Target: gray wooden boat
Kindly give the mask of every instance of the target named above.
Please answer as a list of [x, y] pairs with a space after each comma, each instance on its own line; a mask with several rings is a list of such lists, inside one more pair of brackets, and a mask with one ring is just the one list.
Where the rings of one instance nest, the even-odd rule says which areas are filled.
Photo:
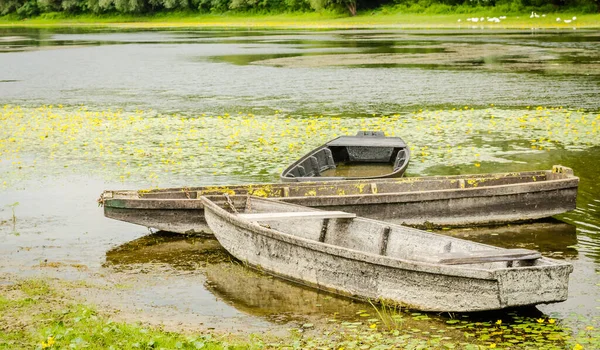
[[579, 180], [568, 167], [555, 166], [550, 170], [510, 173], [496, 173], [472, 175], [442, 176], [384, 179], [364, 181], [345, 181], [302, 183], [281, 183], [228, 186], [214, 186], [145, 190], [105, 191], [99, 200], [104, 206], [104, 213], [106, 217], [157, 229], [180, 233], [211, 233], [204, 220], [203, 205], [198, 199], [201, 195], [244, 194], [274, 198], [287, 202], [328, 210], [341, 210], [354, 213], [361, 216], [401, 224], [430, 227], [439, 226], [457, 226], [490, 225], [534, 220], [563, 213], [575, 208]]
[[292, 164], [282, 172], [280, 177], [283, 182], [352, 180], [363, 179], [377, 179], [395, 177], [402, 177], [409, 163], [410, 153], [406, 144], [400, 137], [386, 137], [383, 132], [361, 131], [355, 136], [340, 136], [313, 150]]
[[413, 309], [429, 311], [466, 312], [491, 310], [564, 301], [568, 295], [568, 278], [573, 269], [572, 264], [543, 257], [536, 251], [524, 249], [505, 249], [445, 236], [389, 223], [358, 217], [354, 214], [337, 211], [323, 211], [269, 199], [247, 196], [244, 208], [229, 211], [206, 197], [199, 197], [205, 209], [206, 221], [223, 247], [236, 258], [262, 270], [296, 282], [348, 296], [397, 303]]

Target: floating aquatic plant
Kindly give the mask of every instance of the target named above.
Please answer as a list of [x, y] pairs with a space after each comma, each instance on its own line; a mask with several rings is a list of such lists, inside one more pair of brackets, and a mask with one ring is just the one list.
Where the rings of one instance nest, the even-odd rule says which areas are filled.
[[580, 110], [568, 110], [561, 108], [532, 107], [518, 110], [506, 110], [494, 108], [476, 109], [467, 106], [442, 110], [419, 110], [412, 113], [375, 116], [344, 117], [336, 116], [295, 116], [279, 113], [260, 115], [245, 113], [231, 114], [196, 115], [160, 114], [153, 111], [91, 111], [83, 107], [43, 106], [34, 108], [6, 105], [0, 111], [0, 173], [3, 173], [1, 186], [7, 187], [9, 182], [43, 172], [52, 174], [93, 172], [112, 180], [134, 181], [152, 185], [168, 184], [208, 184], [247, 181], [273, 181], [285, 166], [308, 151], [336, 136], [354, 134], [359, 130], [380, 130], [391, 136], [400, 136], [408, 143], [413, 155], [409, 172], [418, 173], [433, 165], [447, 165], [470, 164], [475, 168], [486, 162], [510, 162], [510, 156], [516, 153], [544, 152], [555, 149], [583, 149], [600, 144], [599, 126], [600, 116]]

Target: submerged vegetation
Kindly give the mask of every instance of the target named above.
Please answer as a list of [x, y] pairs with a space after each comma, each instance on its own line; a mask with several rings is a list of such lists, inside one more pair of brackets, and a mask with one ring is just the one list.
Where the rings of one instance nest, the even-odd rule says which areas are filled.
[[341, 135], [353, 135], [359, 130], [379, 130], [390, 136], [399, 136], [408, 140], [412, 155], [411, 172], [419, 173], [433, 165], [470, 165], [474, 171], [484, 162], [511, 162], [510, 155], [541, 152], [558, 149], [580, 150], [600, 145], [600, 114], [562, 108], [532, 107], [512, 110], [493, 107], [476, 109], [468, 106], [435, 110], [420, 110], [402, 114], [349, 116], [345, 117], [295, 116], [276, 111], [262, 115], [240, 112], [235, 114], [165, 115], [150, 111], [95, 111], [82, 107], [43, 106], [36, 108], [7, 105], [0, 109], [0, 152], [1, 188], [22, 180], [28, 173], [31, 177], [39, 171], [56, 174], [73, 173], [95, 173], [111, 180], [138, 181], [157, 186], [167, 178], [172, 183], [189, 183], [190, 178], [203, 180], [195, 185], [211, 185], [243, 179], [273, 181], [286, 164], [326, 141]]

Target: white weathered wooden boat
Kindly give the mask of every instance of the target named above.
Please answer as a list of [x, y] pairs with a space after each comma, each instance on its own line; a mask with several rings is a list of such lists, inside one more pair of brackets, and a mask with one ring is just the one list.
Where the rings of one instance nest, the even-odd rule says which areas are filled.
[[244, 194], [275, 198], [287, 202], [329, 210], [341, 210], [354, 213], [360, 216], [411, 226], [457, 226], [488, 225], [529, 221], [563, 213], [575, 208], [579, 180], [568, 167], [555, 166], [550, 170], [509, 173], [497, 173], [470, 175], [421, 177], [372, 180], [366, 181], [347, 181], [300, 183], [282, 183], [228, 186], [214, 186], [147, 190], [105, 191], [100, 198], [106, 217], [157, 229], [180, 233], [210, 233], [204, 219], [203, 204], [198, 199], [201, 195]]
[[400, 137], [386, 137], [383, 132], [361, 131], [355, 136], [340, 136], [313, 150], [292, 164], [282, 172], [280, 177], [283, 182], [352, 180], [363, 179], [377, 179], [395, 177], [402, 177], [408, 165], [410, 157], [410, 152], [405, 142]]
[[273, 200], [247, 196], [245, 208], [229, 212], [206, 197], [199, 198], [204, 206], [206, 221], [223, 247], [236, 258], [252, 266], [284, 278], [322, 289], [353, 297], [390, 301], [415, 309], [429, 311], [466, 312], [498, 309], [563, 301], [567, 299], [569, 274], [573, 271], [572, 264], [542, 257], [538, 252], [524, 249], [504, 249], [374, 220], [358, 217], [354, 214], [336, 211], [323, 211]]

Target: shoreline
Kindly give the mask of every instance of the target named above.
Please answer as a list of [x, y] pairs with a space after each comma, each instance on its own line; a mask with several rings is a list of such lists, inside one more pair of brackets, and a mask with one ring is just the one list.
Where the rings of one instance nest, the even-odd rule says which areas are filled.
[[[325, 14], [289, 14], [267, 15], [233, 15], [159, 14], [155, 16], [114, 16], [98, 17], [86, 15], [49, 19], [42, 16], [33, 19], [13, 20], [0, 18], [0, 28], [15, 27], [46, 28], [71, 26], [82, 27], [99, 27], [128, 29], [137, 28], [215, 28], [290, 29], [435, 29], [477, 29], [508, 30], [512, 29], [555, 30], [600, 29], [600, 14], [553, 13], [541, 18], [530, 18], [528, 14], [520, 14], [508, 15], [498, 23], [487, 20], [500, 16], [490, 10], [490, 13], [432, 15], [408, 13], [394, 14], [361, 14], [354, 17], [343, 17]], [[483, 18], [483, 21], [471, 22], [471, 18]], [[570, 22], [565, 24], [565, 19]]]

